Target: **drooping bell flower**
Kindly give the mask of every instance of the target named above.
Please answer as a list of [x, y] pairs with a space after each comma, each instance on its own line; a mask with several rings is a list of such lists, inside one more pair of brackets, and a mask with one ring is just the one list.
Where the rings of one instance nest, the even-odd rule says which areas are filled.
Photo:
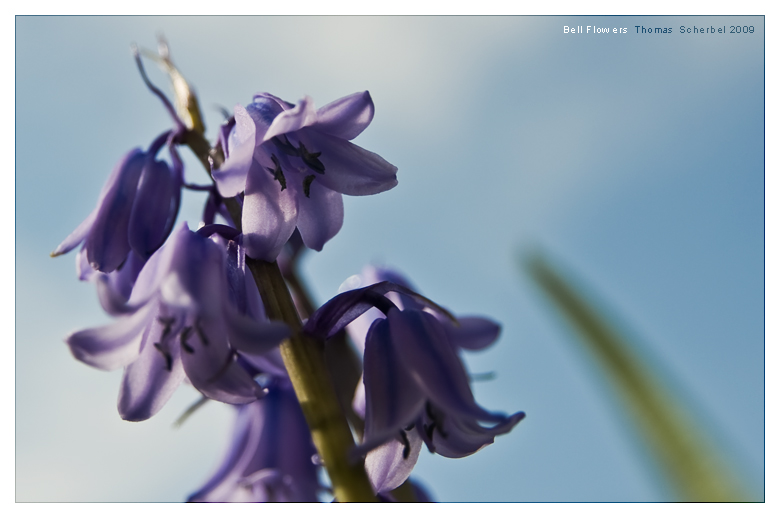
[[[497, 336], [497, 325], [485, 319], [469, 318], [461, 321], [433, 302], [398, 284], [386, 281], [338, 294], [314, 313], [305, 326], [307, 332], [325, 338], [330, 337], [371, 308], [377, 308], [383, 315], [373, 320], [364, 338], [365, 435], [363, 442], [355, 451], [359, 454], [371, 452], [365, 460], [369, 477], [378, 491], [391, 489], [404, 481], [413, 468], [422, 442], [432, 451], [448, 457], [462, 457], [473, 453], [492, 442], [497, 435], [509, 432], [525, 415], [522, 411], [510, 416], [489, 412], [478, 405], [470, 389], [468, 376], [458, 353], [461, 348], [478, 349], [490, 344]], [[388, 296], [389, 291], [399, 295], [405, 300], [401, 308]], [[479, 423], [492, 423], [487, 428]]]
[[290, 334], [285, 324], [259, 321], [240, 311], [231, 297], [225, 248], [212, 240], [190, 231], [184, 223], [170, 240], [152, 256], [142, 268], [128, 301], [107, 289], [104, 304], [115, 315], [121, 315], [115, 322], [106, 326], [78, 331], [65, 338], [74, 356], [88, 365], [107, 370], [125, 367], [118, 403], [119, 412], [123, 419], [134, 421], [147, 419], [159, 410], [185, 378], [206, 397], [231, 404], [249, 403], [262, 395], [262, 391], [240, 360], [243, 355], [254, 357], [271, 354], [280, 341]]
[[[172, 141], [172, 131], [158, 136], [146, 152], [138, 148], [130, 150], [115, 167], [101, 191], [96, 208], [50, 255], [55, 256], [65, 254], [83, 242], [84, 257], [76, 260], [80, 269], [84, 258], [92, 269], [106, 273], [113, 272], [123, 265], [132, 251], [145, 261], [164, 243], [172, 229], [178, 212], [183, 181], [183, 167]], [[173, 166], [156, 159], [156, 155], [167, 142]]]
[[268, 385], [266, 395], [257, 401], [237, 407], [237, 416], [229, 449], [220, 466], [207, 483], [188, 498], [188, 502], [318, 502], [317, 493], [321, 488], [318, 482], [318, 469], [314, 462], [315, 448], [301, 409], [289, 381], [277, 378]]
[[222, 196], [231, 197], [245, 191], [242, 223], [248, 254], [254, 258], [273, 262], [297, 226], [305, 246], [319, 251], [341, 228], [343, 221], [342, 195], [369, 195], [389, 190], [397, 184], [396, 168], [377, 155], [349, 142], [360, 134], [371, 122], [374, 112], [373, 102], [368, 92], [359, 92], [333, 102], [317, 110], [309, 96], [294, 105], [266, 93], [257, 94], [246, 108], [240, 105], [235, 106], [234, 123], [223, 146], [226, 154], [226, 161], [213, 175]]

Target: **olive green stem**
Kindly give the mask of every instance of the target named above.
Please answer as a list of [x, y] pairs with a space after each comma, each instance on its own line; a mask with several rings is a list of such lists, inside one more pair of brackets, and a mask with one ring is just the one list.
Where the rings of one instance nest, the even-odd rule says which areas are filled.
[[[330, 376], [323, 343], [302, 332], [302, 324], [285, 281], [276, 262], [271, 263], [247, 257], [246, 263], [252, 273], [259, 290], [269, 319], [286, 322], [294, 334], [280, 346], [283, 359], [297, 396], [310, 429], [315, 446], [331, 481], [335, 498], [340, 502], [368, 502], [377, 501], [364, 469], [362, 462], [350, 463], [349, 453], [355, 444], [344, 410]], [[217, 166], [221, 161], [221, 152], [212, 150], [203, 136], [195, 131], [187, 131], [182, 142], [188, 146], [210, 172], [209, 156]], [[237, 229], [241, 231], [241, 207], [235, 199], [225, 199], [224, 202]], [[312, 307], [311, 302], [307, 300], [308, 309]]]
[[281, 344], [281, 353], [297, 396], [310, 429], [315, 446], [331, 480], [335, 499], [340, 502], [368, 502], [377, 501], [361, 462], [352, 463], [348, 460], [350, 451], [354, 446], [354, 440], [328, 372], [323, 343], [302, 332], [302, 325], [290, 294], [277, 264], [246, 257], [246, 263], [255, 278], [269, 319], [284, 321], [292, 330], [292, 336]]

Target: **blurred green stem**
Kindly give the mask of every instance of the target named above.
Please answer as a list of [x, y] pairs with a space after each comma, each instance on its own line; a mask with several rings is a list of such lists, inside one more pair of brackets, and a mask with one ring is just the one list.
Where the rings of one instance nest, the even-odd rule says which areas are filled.
[[640, 433], [651, 449], [681, 500], [702, 502], [719, 501], [750, 501], [748, 496], [734, 478], [730, 469], [715, 449], [710, 446], [705, 436], [693, 423], [650, 370], [643, 366], [630, 345], [610, 326], [602, 315], [540, 256], [536, 255], [527, 262], [526, 266], [533, 279], [558, 310], [583, 338], [583, 342], [606, 371], [634, 420]]

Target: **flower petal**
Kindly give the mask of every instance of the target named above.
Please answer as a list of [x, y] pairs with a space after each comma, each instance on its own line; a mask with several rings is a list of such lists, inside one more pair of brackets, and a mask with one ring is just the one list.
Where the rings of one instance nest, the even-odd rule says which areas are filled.
[[296, 106], [291, 109], [286, 110], [277, 115], [264, 135], [262, 142], [266, 142], [276, 136], [282, 135], [286, 133], [297, 131], [304, 127], [313, 125], [317, 120], [317, 114], [312, 100], [309, 96], [305, 96]]
[[470, 389], [467, 373], [457, 354], [448, 339], [443, 325], [434, 316], [422, 311], [408, 310], [390, 310], [387, 316], [392, 342], [403, 362], [403, 367], [421, 388], [430, 400], [449, 412], [491, 422], [501, 421], [504, 417], [491, 413], [478, 406]]
[[224, 311], [230, 343], [233, 348], [242, 352], [253, 355], [261, 355], [269, 352], [278, 346], [282, 340], [290, 336], [291, 332], [289, 327], [285, 324], [280, 322], [259, 322], [247, 316], [240, 314], [228, 306]]
[[245, 189], [248, 174], [253, 158], [256, 142], [256, 127], [255, 122], [244, 107], [237, 104], [234, 109], [235, 115], [235, 126], [230, 132], [228, 138], [228, 157], [219, 169], [212, 171], [212, 175], [216, 183], [220, 194], [224, 197], [233, 197]]
[[401, 430], [414, 421], [417, 415], [422, 411], [425, 401], [423, 393], [396, 352], [395, 338], [387, 319], [379, 319], [374, 322], [368, 332], [364, 357], [364, 380], [366, 396], [366, 424], [364, 441], [359, 450], [368, 451], [399, 434]]
[[417, 461], [423, 442], [416, 429], [403, 432], [404, 436], [398, 440], [392, 440], [370, 451], [365, 457], [365, 468], [370, 481], [376, 493], [391, 491], [401, 485], [410, 475]]
[[115, 170], [115, 180], [106, 191], [99, 203], [98, 213], [91, 230], [85, 240], [85, 245], [89, 262], [94, 269], [107, 273], [113, 271], [125, 260], [130, 249], [128, 238], [128, 227], [133, 204], [136, 194], [139, 178], [146, 160], [146, 154], [136, 149], [131, 151], [120, 161]]
[[155, 318], [147, 330], [141, 352], [137, 359], [132, 364], [126, 365], [118, 399], [118, 410], [122, 419], [129, 421], [143, 421], [156, 414], [170, 398], [174, 392], [185, 378], [179, 347], [170, 347], [169, 358], [154, 346], [154, 341], [160, 338], [163, 331], [163, 325]]
[[519, 412], [490, 427], [483, 427], [475, 419], [446, 416], [441, 425], [446, 434], [434, 433], [432, 439], [436, 454], [450, 458], [461, 458], [472, 454], [494, 442], [494, 437], [510, 432], [518, 422], [525, 417], [525, 412]]
[[250, 465], [254, 452], [257, 447], [263, 429], [264, 419], [262, 402], [254, 403], [237, 407], [238, 411], [229, 448], [222, 463], [216, 472], [202, 488], [188, 497], [187, 502], [225, 502], [234, 500], [234, 495], [239, 489], [239, 481], [244, 478], [245, 474], [254, 470]]
[[342, 195], [325, 187], [315, 179], [309, 186], [309, 197], [299, 197], [297, 226], [304, 244], [309, 248], [317, 251], [321, 251], [325, 243], [335, 236], [342, 227], [344, 216]]
[[322, 152], [318, 158], [324, 166], [325, 174], [317, 176], [317, 181], [334, 191], [349, 195], [370, 195], [386, 191], [396, 186], [398, 182], [396, 176], [397, 168], [375, 153], [366, 150], [346, 140], [319, 132], [312, 128], [299, 130], [296, 134], [310, 152]]
[[138, 357], [144, 328], [148, 322], [151, 308], [145, 307], [129, 316], [123, 317], [108, 325], [100, 327], [82, 330], [71, 334], [65, 340], [75, 358], [94, 367], [105, 370], [113, 370], [127, 365], [132, 362]]
[[232, 404], [242, 404], [252, 402], [263, 395], [261, 389], [244, 368], [237, 363], [233, 353], [228, 346], [226, 338], [227, 332], [223, 323], [219, 320], [212, 321], [201, 319], [192, 325], [198, 331], [193, 333], [186, 340], [188, 348], [182, 351], [182, 360], [184, 369], [193, 386], [206, 396], [219, 401]]
[[332, 102], [324, 106], [317, 111], [317, 121], [311, 128], [324, 133], [347, 140], [351, 140], [358, 136], [372, 121], [374, 114], [374, 105], [368, 90], [347, 96]]
[[140, 178], [138, 189], [129, 219], [128, 234], [129, 243], [133, 250], [142, 257], [146, 258], [159, 249], [171, 233], [179, 208], [181, 196], [181, 180], [171, 168], [164, 161], [149, 160]]
[[266, 170], [255, 160], [248, 175], [243, 209], [242, 224], [247, 256], [271, 262], [274, 261], [295, 229], [298, 216], [297, 202], [294, 194], [291, 189], [281, 190], [280, 186]]
[[95, 221], [98, 212], [98, 208], [95, 208], [77, 227], [71, 234], [66, 237], [50, 255], [54, 257], [67, 253], [84, 241], [87, 235], [91, 229]]
[[498, 337], [502, 327], [497, 323], [485, 318], [477, 317], [458, 317], [458, 326], [445, 324], [444, 328], [452, 345], [457, 348], [471, 350], [480, 350], [485, 348], [492, 344]]

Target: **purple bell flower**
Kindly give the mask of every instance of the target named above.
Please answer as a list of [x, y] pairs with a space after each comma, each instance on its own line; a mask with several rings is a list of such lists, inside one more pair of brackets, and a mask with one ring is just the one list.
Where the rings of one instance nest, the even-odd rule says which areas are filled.
[[[368, 453], [365, 467], [377, 492], [390, 490], [403, 482], [412, 470], [424, 441], [431, 452], [454, 458], [467, 456], [492, 443], [496, 435], [507, 433], [526, 415], [521, 411], [510, 416], [488, 412], [477, 404], [470, 389], [468, 376], [459, 355], [460, 349], [482, 349], [498, 337], [499, 327], [494, 322], [476, 317], [457, 319], [441, 307], [400, 284], [384, 281], [337, 295], [314, 313], [305, 326], [307, 332], [323, 337], [330, 337], [371, 309], [379, 310], [359, 343], [364, 343], [364, 401], [359, 390], [356, 396], [356, 412], [365, 414], [366, 424], [364, 442], [356, 448], [356, 454]], [[393, 280], [404, 281], [396, 274]], [[492, 423], [487, 428], [479, 423]]]
[[317, 466], [312, 462], [316, 451], [301, 409], [289, 381], [278, 379], [269, 384], [267, 395], [258, 401], [237, 407], [237, 416], [229, 449], [220, 466], [208, 482], [188, 498], [188, 502], [318, 502], [317, 493], [319, 489]]
[[[183, 181], [183, 167], [172, 141], [173, 133], [169, 131], [159, 136], [151, 145], [147, 153], [138, 148], [127, 153], [114, 168], [100, 194], [96, 208], [52, 253], [52, 257], [67, 253], [83, 242], [84, 256], [77, 259], [77, 267], [82, 275], [84, 259], [89, 266], [95, 270], [106, 273], [113, 272], [123, 265], [132, 251], [145, 261], [163, 244], [172, 230], [178, 212]], [[155, 158], [159, 150], [167, 143], [172, 159], [173, 167]]]
[[223, 197], [232, 197], [245, 191], [242, 224], [248, 254], [253, 258], [274, 261], [297, 226], [306, 247], [320, 251], [325, 243], [337, 234], [343, 223], [343, 208], [342, 195], [369, 195], [389, 190], [397, 184], [396, 168], [377, 155], [351, 143], [371, 122], [374, 112], [373, 102], [368, 92], [359, 92], [333, 102], [317, 110], [309, 97], [305, 97], [297, 106], [266, 93], [255, 95], [252, 103], [245, 108], [239, 105], [235, 106], [234, 125], [223, 145], [227, 158], [221, 168], [212, 172], [220, 193]]
[[105, 275], [97, 280], [102, 294], [101, 301], [111, 314], [120, 316], [115, 322], [106, 326], [78, 331], [65, 338], [74, 356], [84, 363], [105, 370], [125, 367], [117, 408], [123, 419], [134, 421], [147, 419], [159, 410], [185, 378], [204, 395], [212, 399], [234, 404], [250, 403], [264, 393], [241, 362], [266, 355], [273, 364], [274, 349], [290, 332], [285, 324], [258, 321], [236, 305], [236, 280], [229, 280], [230, 266], [225, 249], [213, 241], [190, 231], [184, 223], [170, 240], [152, 256], [142, 269], [128, 300], [109, 287]]

